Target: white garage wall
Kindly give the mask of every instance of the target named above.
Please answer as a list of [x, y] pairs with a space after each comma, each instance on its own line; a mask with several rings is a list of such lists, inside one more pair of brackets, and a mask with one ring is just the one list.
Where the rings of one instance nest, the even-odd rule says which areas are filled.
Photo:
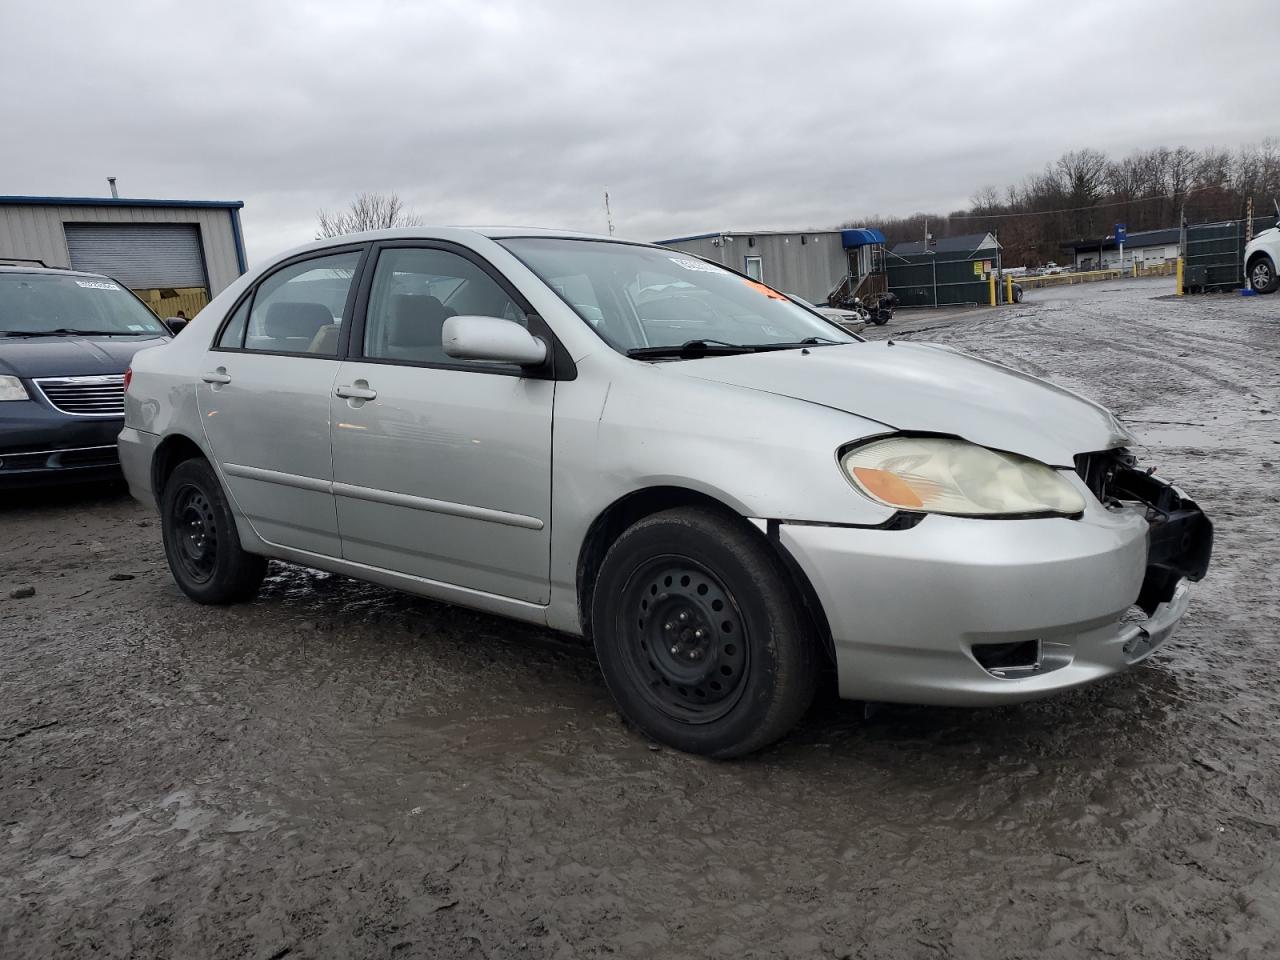
[[70, 267], [70, 261], [63, 227], [64, 223], [161, 223], [194, 224], [199, 228], [211, 296], [215, 296], [240, 275], [235, 246], [232, 210], [226, 208], [200, 207], [57, 205], [0, 204], [0, 257], [40, 259], [50, 266]]

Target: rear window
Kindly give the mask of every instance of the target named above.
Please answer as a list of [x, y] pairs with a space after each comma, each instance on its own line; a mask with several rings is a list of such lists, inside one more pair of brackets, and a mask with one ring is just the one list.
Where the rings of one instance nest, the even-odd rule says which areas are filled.
[[112, 280], [95, 277], [14, 273], [0, 274], [0, 334], [41, 334], [64, 330], [87, 333], [129, 336], [168, 336], [168, 331], [152, 313], [131, 293]]

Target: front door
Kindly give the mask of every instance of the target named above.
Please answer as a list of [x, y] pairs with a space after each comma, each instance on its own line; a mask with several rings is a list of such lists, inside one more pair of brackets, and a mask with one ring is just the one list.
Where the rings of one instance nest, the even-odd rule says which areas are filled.
[[205, 355], [196, 392], [207, 439], [232, 499], [260, 537], [271, 543], [332, 557], [340, 556], [336, 511], [332, 491], [330, 401], [339, 367], [339, 340], [362, 250], [358, 249], [293, 262], [267, 276], [238, 307], [221, 330], [217, 344]]
[[535, 604], [549, 602], [551, 439], [554, 381], [523, 376], [519, 368], [501, 364], [455, 361], [441, 347], [441, 327], [449, 315], [492, 315], [528, 324], [528, 313], [515, 290], [467, 251], [439, 246], [394, 245], [377, 250], [362, 324], [354, 328], [349, 359], [341, 364], [332, 399], [334, 489], [344, 559]]

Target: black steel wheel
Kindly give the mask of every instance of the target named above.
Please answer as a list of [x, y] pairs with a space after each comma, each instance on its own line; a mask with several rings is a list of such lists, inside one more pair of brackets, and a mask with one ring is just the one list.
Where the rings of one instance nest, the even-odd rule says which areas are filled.
[[740, 696], [749, 667], [749, 652], [744, 619], [737, 605], [715, 575], [686, 557], [659, 557], [635, 570], [623, 592], [618, 616], [625, 616], [628, 609], [636, 621], [635, 629], [625, 629], [630, 641], [626, 646], [626, 661], [638, 689], [655, 708], [672, 718], [689, 723], [706, 723], [719, 719], [732, 709]]
[[203, 490], [190, 483], [184, 483], [176, 492], [174, 498], [174, 521], [177, 526], [178, 551], [177, 556], [187, 577], [194, 583], [207, 583], [214, 573], [217, 553], [217, 528], [212, 506]]
[[604, 678], [623, 716], [654, 739], [689, 752], [721, 758], [737, 757], [761, 748], [785, 735], [806, 711], [816, 688], [816, 643], [786, 570], [762, 536], [739, 518], [711, 509], [687, 507], [664, 511], [641, 520], [621, 534], [605, 555], [592, 594], [592, 634]]
[[265, 575], [266, 559], [242, 550], [233, 517], [216, 475], [206, 461], [193, 459], [180, 463], [169, 478], [161, 494], [162, 531], [166, 555], [175, 581], [191, 599], [208, 604], [223, 604], [250, 599], [255, 595]]

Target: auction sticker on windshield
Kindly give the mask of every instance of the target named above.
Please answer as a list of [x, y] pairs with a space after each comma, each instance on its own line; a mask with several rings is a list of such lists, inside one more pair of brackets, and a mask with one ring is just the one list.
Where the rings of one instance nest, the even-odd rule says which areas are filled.
[[786, 301], [789, 299], [784, 295], [763, 284], [745, 277], [744, 282], [752, 289], [770, 298], [782, 301]]
[[119, 290], [120, 288], [117, 284], [106, 281], [82, 280], [75, 280], [76, 284], [83, 288], [110, 290]]
[[690, 271], [716, 273], [721, 272], [719, 268], [690, 258], [670, 257], [668, 259], [673, 263]]

